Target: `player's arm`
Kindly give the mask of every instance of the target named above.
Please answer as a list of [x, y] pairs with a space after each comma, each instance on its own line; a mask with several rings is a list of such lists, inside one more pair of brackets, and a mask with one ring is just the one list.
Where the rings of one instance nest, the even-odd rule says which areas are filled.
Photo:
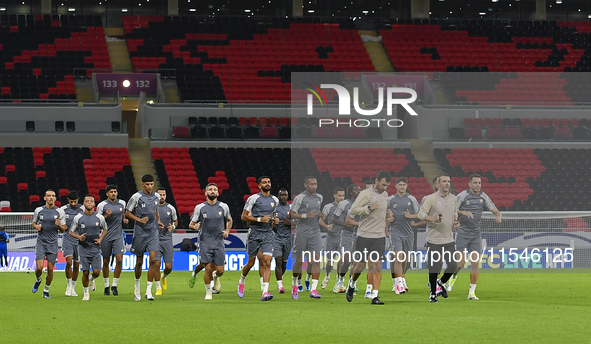
[[6, 243], [10, 243], [10, 238], [8, 234], [6, 233], [5, 232]]
[[351, 228], [355, 227], [359, 225], [359, 222], [357, 221], [355, 221], [355, 219], [348, 215], [346, 218], [346, 222], [345, 223], [347, 227], [351, 227]]
[[103, 201], [99, 203], [96, 210], [97, 214], [98, 214], [102, 215], [106, 220], [112, 213], [111, 209], [104, 210], [105, 201]]
[[500, 224], [502, 220], [502, 215], [500, 211], [496, 208], [495, 208], [490, 211], [495, 215], [495, 222], [498, 224]]
[[289, 211], [286, 215], [285, 217], [284, 215], [283, 224], [286, 226], [291, 226], [292, 223], [291, 222], [289, 218]]
[[230, 212], [229, 207], [224, 203], [222, 203], [221, 206], [224, 212], [224, 216], [226, 220], [226, 225], [225, 229], [222, 233], [222, 237], [226, 238], [228, 237], [233, 224], [233, 221]]
[[294, 201], [290, 210], [290, 218], [293, 219], [301, 219], [312, 218], [316, 216], [316, 210], [313, 210], [305, 214], [299, 214], [298, 212], [302, 202], [303, 196], [298, 195], [294, 200]]
[[249, 211], [245, 210], [244, 209], [241, 218], [241, 220], [247, 222], [259, 222], [266, 223], [270, 222], [271, 217], [270, 215], [266, 215], [263, 217], [253, 217]]
[[438, 216], [429, 216], [428, 214], [430, 213], [432, 206], [434, 202], [435, 196], [429, 196], [425, 201], [425, 202], [419, 211], [418, 216], [419, 219], [429, 222], [438, 223], [440, 222]]
[[350, 211], [351, 215], [368, 215], [373, 210], [379, 208], [379, 203], [377, 200], [373, 203], [371, 205], [367, 205], [370, 198], [370, 193], [362, 191], [355, 201], [351, 207]]
[[457, 213], [459, 217], [460, 215], [466, 216], [471, 219], [475, 218], [474, 217], [473, 214], [469, 211], [459, 210], [463, 204], [468, 194], [466, 191], [463, 191], [456, 196], [457, 200], [456, 204], [458, 209]]
[[134, 194], [130, 199], [128, 203], [127, 204], [126, 211], [125, 213], [126, 217], [140, 223], [145, 224], [149, 221], [148, 217], [141, 218], [141, 219], [133, 214], [132, 212], [136, 207], [138, 202], [139, 196], [138, 194]]
[[199, 230], [200, 228], [200, 220], [201, 222], [200, 213], [201, 205], [197, 205], [194, 209], [191, 220], [189, 226], [190, 229], [195, 230]]
[[144, 224], [148, 222], [148, 218], [147, 217], [141, 218], [141, 219], [133, 214], [130, 210], [126, 210], [125, 215], [126, 213], [127, 218], [131, 219], [137, 222], [142, 223]]
[[100, 237], [97, 239], [95, 239], [95, 243], [96, 245], [100, 245], [108, 230], [108, 226], [107, 228], [106, 222], [103, 216], [99, 216], [100, 226], [102, 230]]
[[[126, 212], [123, 212], [122, 215], [122, 221], [124, 224], [128, 224], [129, 222], [128, 218], [127, 220]], [[126, 205], [125, 201], [121, 200], [119, 200], [123, 207], [123, 209], [126, 209]]]
[[76, 216], [73, 220], [69, 229], [69, 233], [72, 237], [81, 241], [85, 241], [86, 238], [85, 233], [84, 233], [80, 235], [76, 232], [78, 227], [78, 220], [81, 216], [80, 215], [76, 215]]
[[162, 229], [165, 227], [163, 223], [161, 221], [158, 209], [156, 209], [156, 217], [158, 225], [159, 228]]
[[59, 216], [55, 221], [55, 223], [59, 230], [63, 233], [67, 230], [67, 227], [65, 217], [65, 212], [61, 209], [56, 210], [58, 211]]

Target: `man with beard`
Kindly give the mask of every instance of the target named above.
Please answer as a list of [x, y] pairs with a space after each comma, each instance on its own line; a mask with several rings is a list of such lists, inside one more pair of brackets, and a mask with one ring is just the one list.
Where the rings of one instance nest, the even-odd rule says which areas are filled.
[[214, 288], [217, 295], [221, 290], [221, 285], [219, 278], [224, 274], [225, 251], [224, 239], [228, 237], [232, 224], [232, 219], [230, 213], [229, 208], [225, 203], [217, 201], [218, 193], [218, 185], [211, 183], [206, 186], [206, 193], [208, 200], [196, 206], [189, 227], [195, 230], [200, 229], [200, 246], [199, 250], [200, 264], [205, 264], [205, 269], [204, 280], [206, 292], [205, 300], [212, 299], [213, 292], [211, 285], [212, 279], [214, 282]]
[[278, 198], [270, 194], [271, 186], [271, 179], [265, 175], [258, 178], [258, 186], [261, 192], [250, 196], [247, 200], [241, 217], [242, 221], [249, 222], [250, 226], [248, 234], [246, 247], [249, 258], [247, 264], [243, 267], [241, 277], [238, 284], [237, 293], [241, 299], [244, 295], [245, 279], [254, 264], [259, 252], [263, 253], [260, 260], [260, 266], [263, 276], [263, 288], [261, 300], [266, 301], [270, 300], [274, 297], [269, 293], [270, 267], [273, 254], [273, 249], [274, 233], [272, 224], [278, 225], [279, 221], [275, 216], [276, 209], [279, 202]]

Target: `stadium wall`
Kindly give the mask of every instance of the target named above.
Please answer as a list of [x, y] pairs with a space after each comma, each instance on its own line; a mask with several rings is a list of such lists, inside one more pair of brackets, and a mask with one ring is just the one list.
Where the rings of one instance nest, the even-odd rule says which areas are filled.
[[453, 106], [421, 106], [417, 107], [419, 116], [418, 138], [424, 139], [449, 140], [449, 128], [454, 127], [464, 127], [463, 118], [516, 118], [561, 119], [565, 118], [572, 119], [579, 119], [588, 118], [591, 108], [587, 107], [565, 108], [567, 107], [512, 107], [510, 105], [501, 107]]
[[40, 104], [20, 104], [0, 105], [0, 116], [2, 120], [1, 132], [17, 132], [22, 133], [26, 131], [26, 121], [35, 121], [35, 132], [55, 132], [55, 121], [72, 121], [76, 123], [76, 132], [111, 132], [111, 122], [116, 121], [121, 123], [121, 104], [84, 104], [80, 103], [64, 104], [38, 103]]
[[[143, 137], [163, 140], [168, 139], [172, 127], [179, 126], [188, 126], [188, 117], [195, 117], [283, 117], [313, 117], [306, 115], [305, 108], [293, 109], [289, 106], [281, 107], [269, 105], [270, 106], [263, 106], [259, 104], [251, 107], [244, 105], [235, 106], [226, 104], [222, 104], [213, 106], [208, 106], [189, 104], [148, 104], [142, 105], [141, 102], [138, 111], [137, 126], [139, 134]], [[315, 107], [313, 116], [316, 118], [339, 118], [343, 121], [347, 119], [346, 116], [339, 116], [337, 107], [320, 107]], [[398, 138], [398, 128], [391, 128], [382, 126], [383, 129], [382, 134], [385, 139], [394, 139]], [[397, 118], [397, 108], [394, 106], [391, 117], [386, 116], [385, 107], [382, 113], [371, 117], [387, 119]], [[403, 128], [410, 131], [411, 126]], [[403, 120], [411, 121], [411, 119], [404, 118]]]

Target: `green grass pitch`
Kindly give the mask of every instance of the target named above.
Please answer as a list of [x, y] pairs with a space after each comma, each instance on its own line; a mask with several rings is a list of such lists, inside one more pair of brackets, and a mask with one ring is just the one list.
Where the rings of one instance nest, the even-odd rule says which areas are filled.
[[[154, 301], [134, 302], [133, 297], [133, 273], [123, 273], [119, 284], [120, 296], [102, 296], [102, 279], [97, 280], [97, 292], [91, 293], [90, 302], [83, 302], [81, 280], [76, 287], [79, 298], [65, 297], [65, 278], [63, 272], [55, 273], [50, 300], [41, 298], [44, 281], [36, 294], [31, 293], [35, 275], [23, 273], [0, 273], [0, 343], [62, 343], [66, 342], [113, 343], [288, 343], [303, 342], [310, 343], [399, 342], [493, 343], [520, 342], [587, 342], [591, 339], [589, 283], [591, 272], [587, 270], [570, 273], [481, 273], [477, 291], [480, 301], [468, 301], [469, 273], [462, 273], [448, 299], [440, 298], [438, 304], [428, 303], [427, 273], [412, 273], [407, 276], [409, 294], [397, 295], [390, 291], [392, 284], [389, 274], [384, 274], [379, 298], [387, 304], [373, 307], [363, 296], [366, 275], [362, 275], [358, 286], [361, 291], [350, 304], [343, 294], [335, 295], [332, 291], [334, 276], [319, 300], [309, 299], [304, 291], [295, 302], [288, 293], [278, 294], [274, 277], [270, 281], [273, 301], [261, 302], [258, 271], [252, 271], [246, 281], [245, 298], [239, 299], [236, 294], [239, 272], [227, 272], [222, 278], [222, 292], [211, 300], [204, 300], [203, 273], [198, 274], [195, 289], [188, 288], [189, 272], [173, 272], [169, 277], [168, 290]], [[145, 290], [146, 272], [142, 280], [142, 297]], [[284, 279], [289, 285], [290, 275]]]

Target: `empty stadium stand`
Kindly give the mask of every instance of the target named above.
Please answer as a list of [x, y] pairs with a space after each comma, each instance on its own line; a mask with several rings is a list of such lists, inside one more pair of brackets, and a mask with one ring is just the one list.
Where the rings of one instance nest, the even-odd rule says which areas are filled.
[[589, 119], [572, 119], [564, 118], [560, 119], [514, 118], [515, 119], [507, 118], [483, 118], [464, 118], [464, 128], [450, 128], [450, 139], [483, 139], [496, 140], [500, 139], [513, 140], [525, 139], [530, 140], [587, 140], [590, 136]]
[[69, 190], [77, 190], [82, 196], [89, 193], [94, 195], [97, 201], [106, 199], [104, 187], [108, 184], [117, 184], [119, 191], [119, 197], [127, 201], [135, 191], [135, 183], [133, 173], [126, 148], [111, 148], [27, 147], [0, 147], [0, 201], [9, 201], [11, 205], [2, 211], [11, 211], [28, 212], [32, 211], [38, 206], [44, 204], [43, 197], [46, 190], [51, 189], [55, 191], [59, 205], [67, 204], [67, 195]]
[[[262, 174], [271, 176], [274, 194], [280, 188], [284, 187], [290, 190], [292, 184], [290, 168], [291, 162], [289, 149], [270, 148], [190, 148], [152, 148], [152, 156], [158, 177], [160, 185], [172, 191], [167, 200], [178, 208], [180, 215], [179, 224], [187, 229], [194, 206], [206, 200], [204, 193], [205, 186], [212, 182], [218, 184], [220, 191], [220, 200], [228, 204], [234, 221], [234, 228], [247, 228], [240, 219], [244, 205], [244, 196], [259, 192], [258, 187], [252, 188], [248, 182], [247, 177], [259, 178]], [[303, 176], [314, 174], [318, 174], [312, 161], [299, 173]], [[298, 181], [297, 185], [304, 184]]]
[[125, 16], [123, 21], [134, 71], [159, 70], [164, 76], [170, 76], [170, 68], [175, 70], [181, 100], [271, 103], [289, 103], [291, 92], [291, 72], [318, 72], [352, 70], [375, 70], [352, 21], [342, 20], [332, 23], [293, 23], [288, 19], [272, 18], [216, 17], [212, 18], [178, 17], [145, 17]]
[[444, 171], [452, 175], [452, 183], [457, 191], [468, 188], [468, 176], [473, 173], [477, 173], [483, 176], [483, 190], [489, 194], [500, 210], [529, 211], [578, 211], [587, 209], [591, 185], [587, 176], [590, 162], [591, 150], [585, 149], [503, 149], [441, 149], [437, 148], [434, 155]]
[[[98, 16], [49, 15], [13, 15], [4, 19], [0, 19], [0, 72], [1, 98], [6, 101], [39, 99], [44, 100], [72, 101], [76, 99], [74, 76], [87, 77], [96, 68], [111, 68], [101, 17]], [[4, 24], [10, 22], [10, 26]]]

